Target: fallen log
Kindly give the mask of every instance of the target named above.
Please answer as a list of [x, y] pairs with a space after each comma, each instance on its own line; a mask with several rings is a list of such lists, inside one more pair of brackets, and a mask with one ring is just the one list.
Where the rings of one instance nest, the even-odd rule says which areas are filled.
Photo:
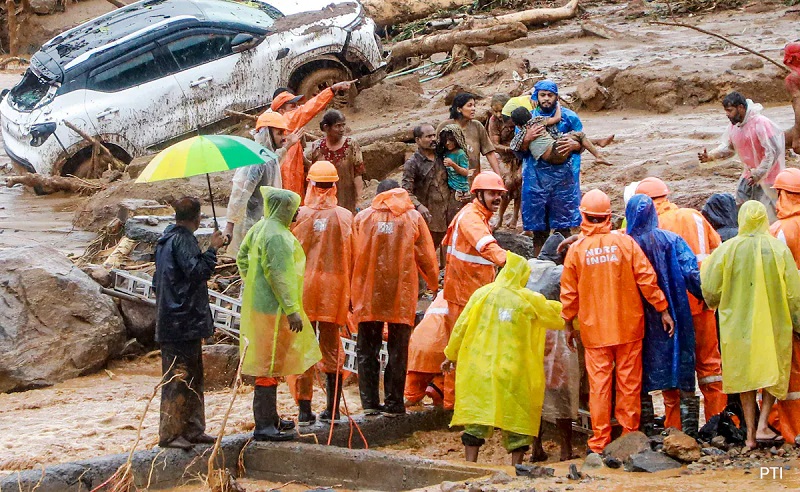
[[513, 23], [502, 24], [480, 29], [453, 31], [445, 33], [425, 36], [419, 38], [402, 41], [393, 46], [391, 52], [391, 62], [397, 62], [413, 56], [431, 55], [442, 52], [450, 52], [454, 46], [459, 44], [471, 47], [487, 46], [511, 41], [527, 36], [527, 29], [522, 23], [517, 22]]
[[93, 156], [92, 154], [93, 168], [98, 154], [102, 154], [103, 158], [115, 167], [121, 170], [125, 169], [127, 165], [115, 157], [100, 141], [84, 132], [68, 121], [64, 120], [63, 122], [68, 128], [77, 133], [86, 141], [92, 144], [93, 148]]
[[89, 194], [94, 193], [105, 188], [102, 184], [72, 177], [54, 176], [50, 176], [39, 174], [30, 173], [23, 175], [5, 177], [5, 185], [9, 188], [17, 184], [28, 186], [36, 189], [37, 193], [46, 194], [54, 193], [60, 191], [75, 193]]
[[577, 15], [578, 9], [578, 0], [570, 0], [567, 4], [561, 7], [531, 9], [507, 14], [493, 17], [479, 18], [475, 19], [472, 24], [475, 27], [504, 23], [510, 23], [521, 22], [527, 26], [548, 24], [559, 21], [573, 18]]

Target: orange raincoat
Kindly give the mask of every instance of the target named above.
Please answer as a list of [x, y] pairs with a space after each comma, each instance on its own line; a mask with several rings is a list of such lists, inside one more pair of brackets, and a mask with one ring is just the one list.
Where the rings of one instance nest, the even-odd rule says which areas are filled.
[[[423, 318], [413, 331], [409, 342], [406, 384], [404, 394], [407, 401], [415, 403], [423, 399], [427, 388], [431, 382], [439, 391], [444, 392], [444, 378], [441, 372], [441, 364], [445, 360], [444, 351], [450, 337], [450, 327], [447, 322], [448, 314], [448, 304], [443, 295], [440, 291], [427, 310]], [[438, 399], [444, 397], [443, 393]]]
[[355, 322], [380, 321], [414, 326], [419, 289], [419, 272], [431, 290], [436, 291], [438, 287], [438, 264], [432, 239], [424, 218], [415, 210], [407, 191], [401, 188], [395, 188], [379, 194], [373, 199], [371, 207], [361, 212], [355, 217], [353, 226], [354, 244], [354, 265], [351, 294]]
[[[285, 159], [281, 162], [281, 175], [283, 188], [293, 191], [304, 197], [305, 175], [303, 143], [299, 142], [288, 149]], [[302, 128], [307, 124], [332, 101], [334, 94], [331, 89], [327, 88], [297, 108], [284, 114], [288, 122], [288, 132], [294, 132]]]
[[[727, 397], [722, 390], [721, 358], [716, 321], [713, 310], [707, 309], [703, 302], [689, 294], [689, 300], [694, 321], [696, 349], [695, 353], [697, 380], [704, 397], [704, 413], [707, 420], [723, 411], [727, 403]], [[688, 208], [680, 208], [665, 198], [656, 198], [654, 202], [659, 216], [659, 227], [677, 234], [683, 238], [697, 257], [698, 265], [721, 244], [721, 238], [711, 225], [699, 211]]]
[[642, 340], [644, 336], [644, 314], [642, 296], [660, 313], [668, 308], [667, 299], [658, 286], [656, 274], [642, 250], [630, 236], [611, 232], [610, 219], [598, 224], [589, 223], [584, 217], [581, 236], [569, 249], [565, 259], [561, 286], [562, 316], [567, 322], [579, 318], [581, 339], [585, 349], [585, 362], [590, 384], [590, 410], [593, 432], [588, 445], [594, 452], [601, 452], [611, 441], [611, 389], [613, 376], [616, 371], [616, 417], [626, 433], [638, 430], [641, 411], [642, 361]]
[[[788, 392], [786, 398], [777, 402], [777, 409], [779, 420], [779, 429], [786, 442], [792, 443], [800, 433], [800, 337], [795, 332], [792, 343], [793, 350]], [[780, 190], [776, 208], [778, 220], [770, 228], [770, 233], [788, 246], [797, 265], [800, 270], [800, 194], [790, 193]]]
[[496, 266], [504, 266], [506, 259], [506, 251], [499, 246], [491, 231], [489, 221], [493, 214], [476, 199], [461, 209], [449, 226], [442, 245], [448, 248], [444, 284], [444, 298], [449, 302], [464, 307], [477, 289], [494, 281]]
[[346, 324], [350, 301], [350, 286], [352, 270], [353, 235], [353, 216], [349, 211], [337, 205], [336, 187], [325, 189], [310, 186], [305, 197], [305, 205], [300, 207], [296, 221], [292, 227], [292, 232], [300, 242], [306, 255], [306, 265], [303, 296], [305, 311], [311, 321], [329, 322], [341, 326]]

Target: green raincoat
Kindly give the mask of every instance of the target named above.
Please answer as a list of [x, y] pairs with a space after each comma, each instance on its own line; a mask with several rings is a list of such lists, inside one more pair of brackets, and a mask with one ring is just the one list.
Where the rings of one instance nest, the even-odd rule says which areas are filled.
[[[300, 206], [300, 197], [295, 192], [264, 186], [260, 188], [264, 201], [265, 216], [249, 230], [239, 250], [237, 262], [244, 284], [240, 330], [242, 339], [247, 338], [249, 345], [243, 364], [243, 374], [259, 377], [274, 377], [301, 374], [321, 359], [321, 354], [311, 325], [303, 309], [302, 301], [303, 281], [306, 258], [301, 245], [288, 228]], [[287, 315], [299, 312], [303, 320], [303, 330], [297, 334], [290, 331]]]
[[749, 200], [743, 204], [739, 212], [739, 231], [737, 236], [725, 242], [703, 261], [701, 269], [702, 292], [706, 302], [710, 307], [718, 307], [723, 371], [723, 391], [730, 394], [765, 389], [778, 399], [783, 399], [787, 394], [792, 355], [792, 327], [796, 331], [800, 330], [800, 277], [791, 252], [785, 244], [769, 235], [767, 212], [763, 204]]
[[538, 435], [545, 388], [544, 351], [546, 330], [563, 330], [560, 302], [546, 300], [544, 296], [525, 287], [532, 269], [524, 258], [509, 251], [506, 263], [494, 282], [478, 289], [471, 297], [455, 325], [445, 352], [447, 358], [457, 362], [455, 408], [451, 426], [476, 424], [499, 428], [505, 431], [531, 436]]

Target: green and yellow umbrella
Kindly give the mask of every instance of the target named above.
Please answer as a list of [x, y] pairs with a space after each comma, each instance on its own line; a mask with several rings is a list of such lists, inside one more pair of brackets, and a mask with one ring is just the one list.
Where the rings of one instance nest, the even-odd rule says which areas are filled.
[[209, 174], [252, 165], [264, 164], [273, 160], [277, 162], [277, 154], [246, 138], [223, 135], [208, 135], [206, 136], [196, 136], [177, 143], [165, 149], [155, 156], [137, 178], [136, 183], [146, 183], [194, 176], [206, 174], [215, 225], [216, 227], [216, 216]]

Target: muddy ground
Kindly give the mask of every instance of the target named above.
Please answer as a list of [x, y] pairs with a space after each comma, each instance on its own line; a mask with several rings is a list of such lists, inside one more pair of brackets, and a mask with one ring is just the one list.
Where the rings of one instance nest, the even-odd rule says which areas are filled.
[[[727, 122], [718, 101], [729, 90], [737, 89], [767, 106], [765, 114], [785, 128], [792, 124], [792, 112], [777, 68], [754, 62], [739, 49], [688, 29], [659, 27], [647, 23], [647, 18], [626, 19], [625, 3], [587, 2], [585, 16], [618, 32], [610, 40], [586, 35], [577, 20], [531, 31], [527, 37], [508, 44], [510, 59], [494, 64], [480, 64], [420, 84], [417, 76], [394, 80], [363, 93], [346, 113], [353, 135], [362, 142], [387, 141], [385, 137], [424, 121], [438, 122], [448, 118], [444, 98], [457, 84], [489, 98], [495, 91], [518, 93], [530, 89], [535, 81], [547, 76], [559, 82], [564, 99], [575, 103], [589, 136], [616, 135], [616, 142], [606, 149], [613, 167], [595, 165], [591, 156], [584, 157], [582, 183], [584, 190], [597, 186], [610, 194], [619, 212], [623, 185], [651, 174], [661, 176], [673, 190], [675, 203], [698, 208], [712, 192], [733, 191], [741, 166], [735, 159], [706, 166], [697, 163], [696, 152], [715, 146]], [[113, 362], [105, 372], [68, 381], [50, 388], [0, 395], [0, 472], [126, 451], [134, 440], [138, 419], [159, 377], [158, 360], [143, 359], [132, 362]], [[116, 183], [93, 198], [58, 194], [39, 198], [24, 188], [0, 189], [0, 247], [16, 247], [33, 241], [51, 244], [65, 253], [80, 253], [95, 235], [91, 231], [103, 225], [109, 211], [122, 197], [150, 198], [165, 202], [176, 194], [192, 193], [207, 198], [204, 180], [195, 180], [141, 188], [129, 182]], [[548, 482], [543, 490], [651, 490], [658, 479], [658, 490], [774, 490], [799, 488], [796, 461], [789, 460], [784, 481], [759, 480], [757, 469], [732, 468], [719, 470], [662, 472], [654, 477], [604, 470], [596, 474], [601, 478], [584, 483]], [[784, 43], [796, 39], [799, 16], [777, 2], [756, 2], [764, 11], [742, 10], [702, 13], [687, 20], [753, 47], [778, 60]], [[461, 460], [460, 441], [456, 432], [420, 433], [386, 450], [448, 460]], [[69, 5], [67, 17], [50, 16], [41, 18], [52, 31], [95, 16], [112, 8], [105, 0], [92, 0]], [[245, 389], [234, 407], [227, 432], [246, 432], [252, 428], [250, 391]], [[224, 391], [206, 393], [206, 412], [210, 432], [217, 432], [230, 394]], [[578, 85], [598, 76], [606, 94], [601, 100], [578, 101]], [[152, 447], [157, 441], [157, 397], [143, 429], [142, 447]], [[496, 436], [487, 444], [480, 461], [500, 465], [507, 459]], [[225, 176], [215, 177], [218, 210], [223, 210], [228, 191]], [[297, 414], [284, 384], [279, 393], [284, 415]], [[19, 69], [0, 73], [0, 87], [10, 87], [19, 78]], [[359, 409], [357, 394], [351, 386], [346, 394], [352, 411]], [[319, 410], [324, 395], [316, 388], [315, 409]], [[558, 477], [566, 474], [565, 464], [555, 464]], [[545, 444], [552, 457], [558, 453], [555, 443]], [[0, 176], [8, 159], [0, 154]], [[798, 167], [798, 156], [791, 155], [787, 162]], [[488, 98], [479, 102], [482, 110], [488, 109]]]

